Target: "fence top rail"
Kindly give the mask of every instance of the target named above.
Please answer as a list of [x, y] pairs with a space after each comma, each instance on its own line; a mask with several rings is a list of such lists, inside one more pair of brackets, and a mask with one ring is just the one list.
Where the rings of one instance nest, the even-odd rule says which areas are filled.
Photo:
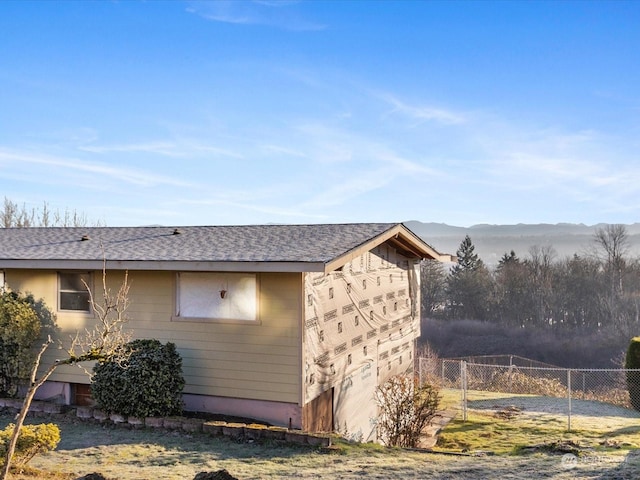
[[[593, 372], [610, 372], [614, 373], [635, 372], [640, 372], [640, 369], [607, 369], [589, 368], [590, 369], [579, 368], [546, 367], [530, 367], [514, 365], [501, 365], [465, 362], [467, 366], [472, 366], [496, 368], [526, 370], [562, 371], [566, 372], [567, 371], [582, 373]], [[464, 360], [444, 360], [444, 362], [450, 362], [455, 363], [464, 362]]]
[[444, 360], [451, 360], [458, 361], [462, 360], [474, 363], [484, 363], [483, 360], [496, 360], [494, 361], [508, 360], [511, 365], [513, 361], [517, 361], [542, 367], [557, 368], [562, 368], [552, 364], [514, 354], [496, 354], [494, 355], [474, 355], [462, 357], [454, 357], [443, 359]]

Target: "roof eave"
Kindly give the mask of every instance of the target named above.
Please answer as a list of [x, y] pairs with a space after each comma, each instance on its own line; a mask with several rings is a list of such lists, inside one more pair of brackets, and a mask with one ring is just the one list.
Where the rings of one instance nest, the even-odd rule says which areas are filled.
[[[278, 261], [270, 262], [246, 261], [242, 262], [232, 261], [207, 262], [201, 261], [146, 261], [106, 260], [106, 266], [106, 270], [153, 271], [202, 271], [231, 272], [255, 272], [259, 273], [266, 272], [291, 273], [314, 272], [325, 272], [325, 264], [321, 262], [284, 262]], [[60, 259], [58, 260], [0, 260], [0, 269], [31, 269], [54, 270], [101, 270], [105, 264], [102, 260], [76, 260]]]

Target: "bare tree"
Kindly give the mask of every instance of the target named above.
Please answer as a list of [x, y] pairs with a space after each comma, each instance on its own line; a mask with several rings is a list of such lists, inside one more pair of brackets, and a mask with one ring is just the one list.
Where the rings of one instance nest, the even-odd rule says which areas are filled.
[[423, 260], [420, 265], [421, 280], [420, 281], [422, 298], [420, 304], [422, 308], [422, 316], [427, 318], [432, 316], [436, 311], [444, 306], [445, 302], [445, 287], [447, 275], [445, 268], [441, 262], [434, 260]]
[[626, 256], [629, 251], [629, 238], [626, 226], [619, 224], [612, 224], [597, 229], [594, 235], [594, 242], [598, 250], [598, 256], [601, 261], [610, 281], [611, 291], [612, 296], [623, 293], [623, 280], [626, 264]]
[[50, 335], [43, 344], [38, 352], [33, 366], [31, 370], [29, 386], [15, 424], [0, 475], [0, 480], [6, 480], [21, 429], [37, 390], [43, 385], [59, 366], [79, 364], [90, 361], [105, 361], [114, 357], [121, 351], [121, 347], [129, 341], [131, 336], [130, 332], [125, 332], [124, 327], [127, 321], [126, 311], [129, 305], [129, 290], [128, 275], [125, 271], [125, 277], [118, 291], [114, 294], [107, 286], [105, 263], [102, 273], [102, 302], [97, 302], [89, 286], [85, 284], [90, 296], [90, 305], [97, 319], [96, 327], [87, 329], [82, 333], [78, 332], [72, 337], [70, 346], [66, 350], [66, 357], [57, 360], [45, 370], [38, 379], [37, 374], [42, 358], [47, 349], [53, 342]]
[[[62, 212], [59, 210], [51, 211], [47, 203], [43, 202], [43, 207], [40, 209], [33, 208], [29, 210], [24, 203], [21, 207], [18, 203], [12, 201], [4, 196], [4, 202], [0, 210], [0, 228], [18, 228], [41, 227], [84, 227], [90, 225], [87, 214], [73, 210], [66, 209]], [[104, 226], [103, 222], [98, 221], [91, 224], [94, 226]]]
[[534, 245], [528, 250], [529, 257], [525, 261], [531, 280], [532, 286], [531, 290], [534, 322], [536, 325], [543, 326], [547, 325], [553, 321], [553, 313], [551, 310], [551, 299], [553, 291], [553, 266], [556, 255], [556, 251], [549, 245], [544, 246]]

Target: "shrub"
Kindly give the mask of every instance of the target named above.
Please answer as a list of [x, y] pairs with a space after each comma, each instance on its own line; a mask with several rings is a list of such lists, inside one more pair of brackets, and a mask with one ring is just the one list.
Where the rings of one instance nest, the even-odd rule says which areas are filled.
[[506, 392], [518, 394], [526, 394], [553, 397], [567, 397], [567, 387], [556, 378], [550, 377], [530, 375], [519, 371], [515, 368], [505, 371], [499, 371], [493, 374], [490, 379], [482, 379], [469, 376], [467, 382], [468, 388], [482, 390], [497, 392]]
[[[22, 426], [18, 439], [12, 461], [13, 467], [21, 467], [27, 464], [35, 455], [55, 449], [60, 440], [60, 431], [58, 425], [51, 424], [27, 425]], [[6, 449], [9, 443], [14, 428], [14, 424], [9, 424], [4, 430], [0, 430], [0, 463], [3, 463], [6, 453]]]
[[420, 384], [412, 375], [399, 375], [392, 377], [376, 389], [376, 401], [381, 412], [377, 425], [379, 437], [385, 445], [407, 448], [417, 447], [424, 429], [428, 426], [435, 415], [439, 405], [440, 399], [439, 392], [436, 386], [428, 383]]
[[0, 397], [13, 397], [17, 395], [20, 384], [29, 378], [30, 371], [35, 357], [32, 348], [40, 333], [41, 324], [32, 296], [23, 296], [14, 292], [0, 292]]
[[[629, 393], [630, 401], [633, 408], [640, 411], [640, 371], [631, 371], [627, 373], [627, 386]], [[625, 360], [625, 369], [640, 369], [640, 337], [635, 337], [631, 339], [627, 352]]]
[[107, 412], [137, 417], [160, 416], [168, 416], [182, 413], [182, 391], [185, 383], [182, 374], [182, 360], [173, 343], [169, 342], [164, 345], [157, 340], [140, 339], [130, 342], [123, 347], [119, 355], [110, 361], [95, 364], [92, 387], [92, 395], [99, 407]]

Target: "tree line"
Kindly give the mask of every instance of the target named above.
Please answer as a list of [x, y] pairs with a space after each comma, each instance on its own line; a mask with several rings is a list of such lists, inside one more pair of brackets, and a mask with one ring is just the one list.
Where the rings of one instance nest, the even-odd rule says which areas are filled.
[[507, 327], [527, 329], [579, 330], [585, 333], [602, 332], [618, 334], [629, 338], [638, 334], [640, 311], [640, 260], [629, 256], [629, 236], [625, 225], [608, 225], [595, 231], [590, 251], [565, 258], [559, 258], [552, 246], [533, 246], [523, 258], [512, 251], [504, 254], [495, 268], [491, 269], [477, 256], [471, 237], [465, 237], [456, 253], [458, 263], [449, 269], [437, 261], [426, 261], [421, 264], [422, 296], [422, 313], [425, 318], [457, 320], [468, 319], [492, 322]]
[[86, 214], [75, 210], [66, 209], [63, 211], [56, 209], [52, 210], [46, 201], [41, 208], [27, 208], [25, 204], [20, 205], [16, 202], [4, 197], [4, 201], [0, 206], [0, 228], [18, 228], [41, 227], [73, 227], [104, 226], [103, 222], [90, 222]]

